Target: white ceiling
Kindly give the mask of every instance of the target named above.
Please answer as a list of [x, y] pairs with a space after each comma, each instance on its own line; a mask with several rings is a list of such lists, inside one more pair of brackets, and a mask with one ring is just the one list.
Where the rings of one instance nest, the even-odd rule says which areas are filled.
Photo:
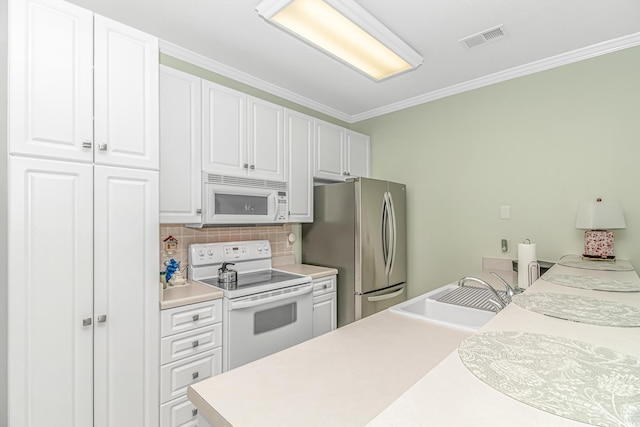
[[[254, 10], [260, 0], [70, 0], [74, 3], [157, 36], [163, 40], [182, 47], [219, 63], [219, 72], [349, 122], [371, 117], [465, 90], [622, 48], [640, 44], [640, 1], [636, 0], [391, 0], [355, 0], [421, 54], [425, 61], [418, 69], [382, 82], [375, 82], [263, 21]], [[506, 38], [468, 50], [458, 40], [501, 24], [509, 34]]]

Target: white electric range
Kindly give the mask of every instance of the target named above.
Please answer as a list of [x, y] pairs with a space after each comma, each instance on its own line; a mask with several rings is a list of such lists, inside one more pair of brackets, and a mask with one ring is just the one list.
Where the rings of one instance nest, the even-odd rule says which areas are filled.
[[[306, 276], [273, 269], [271, 263], [271, 248], [268, 240], [196, 244], [189, 245], [189, 257], [188, 278], [221, 289], [223, 294], [223, 371], [229, 370], [312, 338], [313, 326], [312, 278]], [[227, 283], [218, 282], [218, 270], [224, 263], [234, 263], [227, 267], [237, 271], [237, 282]]]

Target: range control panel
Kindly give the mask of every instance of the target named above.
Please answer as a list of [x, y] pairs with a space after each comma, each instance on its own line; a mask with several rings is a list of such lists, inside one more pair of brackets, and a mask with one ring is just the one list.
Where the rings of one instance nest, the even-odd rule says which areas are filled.
[[250, 260], [271, 259], [271, 249], [269, 240], [256, 240], [254, 241], [227, 242], [200, 244], [193, 244], [189, 246], [189, 260], [191, 266], [201, 266], [215, 264], [219, 264], [223, 262], [250, 261]]

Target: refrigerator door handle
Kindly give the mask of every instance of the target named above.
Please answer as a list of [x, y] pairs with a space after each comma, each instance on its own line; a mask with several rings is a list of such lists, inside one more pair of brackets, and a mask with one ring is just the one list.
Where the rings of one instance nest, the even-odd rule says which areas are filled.
[[395, 262], [397, 241], [396, 218], [395, 211], [395, 207], [392, 196], [390, 192], [388, 192], [388, 202], [390, 213], [390, 231], [391, 235], [390, 240], [390, 250], [389, 273], [390, 274], [393, 269]]
[[383, 254], [385, 265], [385, 276], [389, 276], [391, 269], [391, 259], [392, 261], [391, 245], [392, 241], [391, 240], [391, 214], [389, 198], [389, 192], [385, 192], [383, 196], [383, 216], [382, 220], [383, 246]]
[[376, 296], [367, 297], [368, 302], [376, 302], [394, 298], [397, 296], [401, 295], [404, 291], [404, 287], [399, 290], [388, 294], [387, 294]]

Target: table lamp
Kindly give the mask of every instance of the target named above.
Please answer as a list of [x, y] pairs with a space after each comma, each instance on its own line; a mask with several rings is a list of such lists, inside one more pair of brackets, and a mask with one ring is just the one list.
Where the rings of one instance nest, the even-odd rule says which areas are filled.
[[594, 202], [580, 203], [577, 214], [576, 223], [576, 229], [585, 229], [584, 236], [584, 257], [594, 259], [607, 259], [612, 260], [616, 258], [613, 253], [614, 247], [614, 238], [611, 229], [624, 229], [626, 226], [621, 206], [619, 202], [605, 202], [600, 197]]

